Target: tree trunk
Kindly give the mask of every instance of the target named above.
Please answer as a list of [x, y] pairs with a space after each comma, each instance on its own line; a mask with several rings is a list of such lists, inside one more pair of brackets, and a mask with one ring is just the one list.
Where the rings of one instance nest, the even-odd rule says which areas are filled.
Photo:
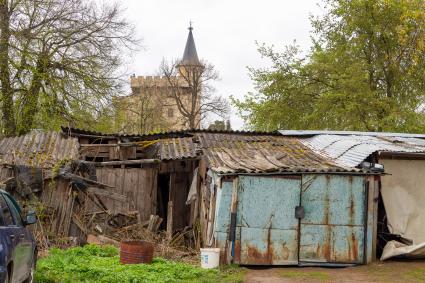
[[189, 129], [194, 129], [196, 128], [195, 117], [196, 116], [191, 115], [189, 119]]
[[10, 80], [9, 61], [9, 49], [10, 29], [9, 25], [10, 17], [9, 11], [8, 4], [7, 0], [0, 0], [0, 71], [1, 93], [1, 99], [2, 103], [1, 105], [2, 117], [4, 128], [4, 134], [7, 136], [11, 136], [15, 135], [16, 131], [16, 127], [14, 113], [13, 93]]
[[22, 110], [21, 117], [18, 127], [18, 134], [22, 135], [30, 131], [33, 127], [34, 119], [37, 112], [38, 107], [39, 95], [42, 85], [43, 76], [46, 69], [47, 60], [45, 59], [44, 55], [40, 55], [40, 56], [37, 62], [36, 70], [35, 70], [27, 96], [24, 99]]

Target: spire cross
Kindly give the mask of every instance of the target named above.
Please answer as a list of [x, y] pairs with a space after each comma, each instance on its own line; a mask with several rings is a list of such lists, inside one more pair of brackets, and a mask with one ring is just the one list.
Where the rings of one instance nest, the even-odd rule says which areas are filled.
[[192, 23], [194, 23], [190, 20], [189, 24], [190, 24], [189, 28], [187, 29], [192, 30], [193, 30]]

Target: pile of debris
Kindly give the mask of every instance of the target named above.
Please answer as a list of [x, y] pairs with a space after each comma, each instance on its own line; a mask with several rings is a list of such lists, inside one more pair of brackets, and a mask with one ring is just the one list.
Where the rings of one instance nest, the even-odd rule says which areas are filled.
[[68, 247], [87, 243], [110, 244], [118, 246], [121, 241], [130, 240], [143, 240], [155, 243], [157, 256], [172, 259], [180, 259], [185, 258], [189, 261], [194, 260], [196, 242], [196, 234], [194, 230], [188, 227], [171, 235], [164, 231], [160, 231], [160, 226], [164, 220], [157, 215], [151, 215], [149, 219], [142, 220], [137, 210], [123, 211], [112, 211], [107, 205], [107, 197], [117, 202], [129, 202], [126, 196], [113, 192], [111, 186], [97, 182], [94, 168], [88, 168], [86, 164], [75, 162], [69, 162], [53, 172], [53, 170], [32, 171], [32, 174], [42, 174], [35, 179], [33, 175], [31, 179], [43, 180], [38, 191], [32, 191], [28, 189], [29, 184], [16, 174], [14, 178], [9, 178], [5, 188], [24, 204], [24, 210], [35, 209], [39, 220], [32, 228], [40, 251], [54, 247]]
[[[39, 221], [34, 225], [30, 226], [37, 240], [39, 250], [46, 250], [52, 247], [64, 247], [93, 242], [116, 244], [125, 240], [146, 240], [156, 243], [158, 255], [169, 257], [179, 257], [192, 254], [192, 248], [200, 248], [198, 233], [191, 228], [182, 228], [185, 224], [172, 225], [172, 220], [167, 222], [156, 215], [149, 215], [155, 213], [163, 215], [154, 205], [156, 198], [152, 192], [157, 188], [157, 160], [147, 158], [152, 156], [149, 145], [157, 143], [150, 141], [142, 141], [138, 147], [127, 147], [128, 144], [109, 140], [105, 143], [95, 138], [80, 143], [79, 139], [58, 132], [32, 131], [26, 135], [15, 137], [0, 139], [0, 186], [17, 198], [24, 211], [35, 210]], [[187, 209], [176, 206], [175, 211]], [[87, 149], [93, 154], [88, 156]], [[138, 190], [142, 185], [144, 190]], [[161, 231], [165, 228], [168, 232]]]

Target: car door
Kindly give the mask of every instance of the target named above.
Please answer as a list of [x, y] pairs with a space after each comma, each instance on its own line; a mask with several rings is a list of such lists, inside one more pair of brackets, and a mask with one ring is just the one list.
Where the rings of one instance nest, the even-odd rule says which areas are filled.
[[8, 252], [6, 263], [7, 264], [13, 263], [12, 264], [13, 269], [11, 274], [8, 275], [11, 276], [11, 282], [16, 282], [20, 276], [19, 275], [19, 258], [16, 257], [16, 248], [18, 240], [17, 237], [17, 230], [14, 224], [13, 218], [10, 210], [8, 204], [7, 206], [6, 200], [2, 197], [2, 193], [0, 193], [0, 208], [3, 220], [1, 224], [0, 230], [4, 239], [6, 246], [5, 248]]
[[25, 227], [22, 218], [21, 213], [21, 209], [17, 206], [16, 202], [12, 199], [10, 195], [3, 193], [2, 195], [6, 201], [11, 213], [13, 220], [13, 225], [12, 229], [14, 230], [16, 243], [15, 248], [15, 256], [17, 272], [20, 274], [18, 280], [25, 280], [29, 274], [30, 269], [32, 265], [31, 263], [33, 250], [32, 247], [32, 239], [29, 231]]

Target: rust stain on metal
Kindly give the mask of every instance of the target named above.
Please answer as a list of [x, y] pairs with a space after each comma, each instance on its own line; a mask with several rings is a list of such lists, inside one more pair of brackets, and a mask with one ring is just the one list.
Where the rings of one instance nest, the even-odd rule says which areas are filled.
[[324, 201], [324, 218], [323, 222], [325, 225], [329, 224], [329, 209], [330, 203], [329, 194], [330, 180], [330, 176], [328, 175], [326, 175], [326, 193]]
[[234, 256], [234, 262], [236, 263], [240, 263], [241, 259], [241, 248], [240, 241], [235, 241]]
[[[267, 235], [267, 252], [268, 256], [270, 256], [272, 251], [271, 240], [271, 230], [269, 227]], [[272, 261], [272, 258], [270, 258], [270, 265]], [[270, 217], [273, 218], [273, 215]]]
[[352, 250], [352, 252], [353, 258], [351, 259], [356, 260], [358, 257], [358, 242], [356, 238], [354, 233], [351, 234]]
[[355, 204], [352, 192], [350, 196], [350, 201], [349, 218], [349, 223], [350, 225], [354, 225], [355, 211]]
[[[247, 257], [248, 255], [247, 261], [250, 262], [255, 262], [255, 264], [265, 265], [269, 265], [273, 264], [274, 254], [273, 244], [271, 240], [271, 234], [270, 227], [268, 230], [266, 242], [267, 244], [267, 248], [265, 252], [260, 251], [254, 246], [248, 244], [247, 247]], [[288, 252], [288, 258], [289, 256], [289, 250]]]
[[326, 242], [322, 247], [322, 253], [324, 258], [328, 261], [330, 261], [331, 255], [331, 249], [329, 243], [330, 242]]
[[257, 248], [252, 246], [248, 246], [247, 253], [248, 251], [248, 262], [254, 262], [257, 264], [264, 265], [268, 265], [272, 264], [272, 260], [273, 256], [272, 255], [273, 251], [272, 247], [270, 250], [269, 247], [265, 253], [260, 252]]
[[286, 245], [286, 242], [283, 242], [281, 249], [281, 255], [284, 260], [288, 260], [289, 258], [290, 253], [289, 249]]

